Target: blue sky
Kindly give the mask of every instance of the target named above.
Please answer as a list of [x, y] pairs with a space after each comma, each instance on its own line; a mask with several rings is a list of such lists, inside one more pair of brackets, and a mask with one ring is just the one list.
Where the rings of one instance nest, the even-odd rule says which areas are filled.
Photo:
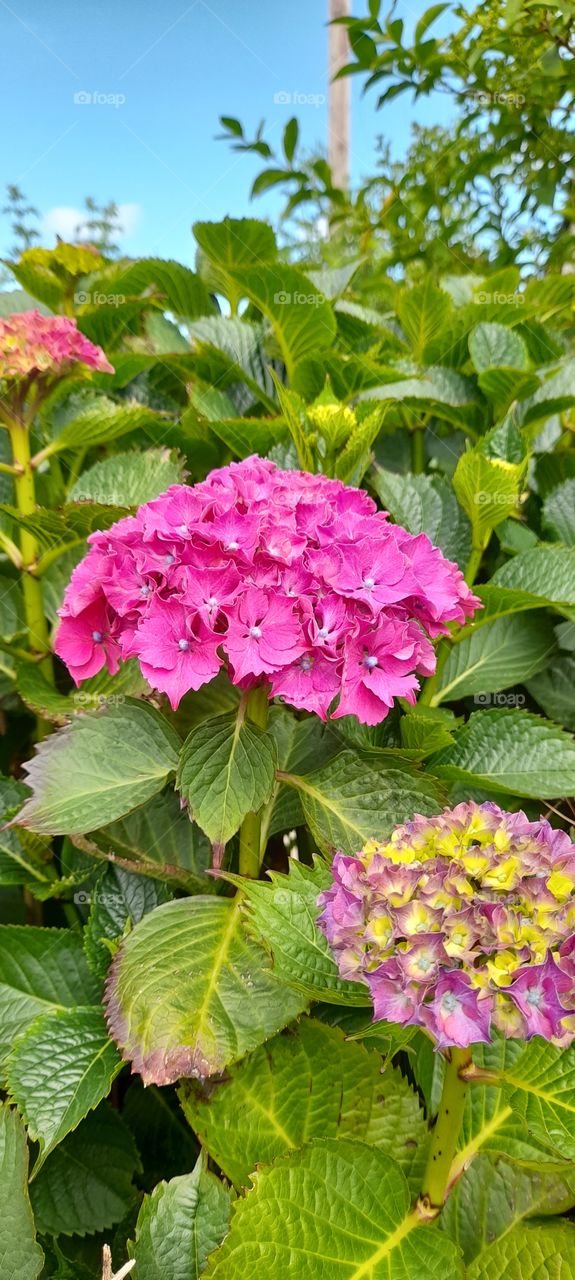
[[[265, 117], [268, 136], [277, 141], [289, 116], [298, 113], [305, 145], [311, 148], [326, 141], [327, 0], [161, 0], [0, 0], [0, 40], [4, 55], [0, 97], [4, 127], [0, 186], [16, 181], [44, 215], [45, 241], [71, 233], [84, 196], [91, 194], [99, 201], [113, 199], [123, 207], [126, 228], [122, 248], [131, 255], [152, 254], [193, 262], [192, 221], [234, 216], [275, 216], [280, 198], [271, 193], [250, 203], [249, 187], [262, 162], [231, 151], [226, 143], [215, 141], [220, 114], [239, 116], [249, 133]], [[362, 99], [354, 79], [352, 121], [352, 181], [374, 170], [377, 135], [386, 137], [399, 157], [406, 148], [412, 120], [433, 123], [447, 119], [445, 99], [424, 100], [414, 108], [405, 95], [377, 113], [374, 93]], [[396, 12], [411, 28], [429, 0], [399, 0]], [[318, 99], [316, 103], [294, 107], [273, 102], [280, 91]], [[6, 218], [0, 224], [0, 249], [5, 251], [11, 238]], [[365, 12], [365, 0], [356, 0], [354, 12]], [[77, 101], [77, 94], [91, 94], [92, 102]], [[439, 34], [447, 19], [436, 25]]]

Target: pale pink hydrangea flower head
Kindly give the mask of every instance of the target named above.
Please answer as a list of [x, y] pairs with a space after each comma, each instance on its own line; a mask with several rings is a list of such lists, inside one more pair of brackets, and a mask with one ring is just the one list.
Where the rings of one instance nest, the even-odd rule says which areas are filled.
[[394, 830], [388, 841], [370, 840], [356, 856], [335, 855], [332, 885], [320, 895], [319, 926], [329, 942], [342, 977], [367, 984], [373, 1000], [374, 1018], [426, 1029], [439, 1049], [491, 1041], [495, 1032], [509, 1038], [529, 1039], [536, 1035], [563, 1046], [575, 1040], [575, 846], [565, 832], [553, 829], [547, 820], [530, 821], [523, 812], [507, 813], [492, 803], [466, 802], [433, 818], [420, 816]]
[[40, 375], [59, 375], [69, 371], [75, 364], [82, 364], [97, 371], [110, 373], [114, 372], [102, 349], [91, 342], [80, 332], [74, 319], [62, 316], [45, 316], [35, 310], [14, 314], [5, 319], [0, 319], [0, 379], [28, 379]]
[[78, 683], [106, 665], [113, 672], [119, 660], [136, 656], [149, 686], [166, 693], [175, 709], [186, 692], [209, 682], [224, 665], [232, 682], [244, 689], [265, 683], [271, 695], [324, 718], [352, 715], [370, 726], [383, 720], [399, 696], [413, 704], [421, 676], [432, 674], [436, 660], [429, 637], [445, 632], [450, 622], [463, 623], [479, 606], [458, 569], [423, 534], [415, 538], [391, 522], [364, 491], [348, 488], [340, 481], [296, 471], [283, 471], [269, 460], [253, 457], [214, 471], [196, 487], [175, 486], [105, 532], [90, 535], [91, 551], [74, 572], [61, 611], [55, 648]]

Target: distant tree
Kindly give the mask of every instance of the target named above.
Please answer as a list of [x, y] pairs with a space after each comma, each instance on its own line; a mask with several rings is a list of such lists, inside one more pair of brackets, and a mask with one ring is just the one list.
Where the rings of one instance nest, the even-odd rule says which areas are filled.
[[113, 240], [121, 231], [121, 226], [118, 205], [113, 201], [100, 205], [93, 197], [87, 196], [84, 202], [86, 217], [77, 225], [76, 235], [79, 240], [86, 241], [108, 258], [119, 254], [119, 245]]
[[[403, 19], [395, 16], [395, 2], [384, 19], [380, 17], [381, 3], [371, 0], [367, 16], [339, 20], [347, 25], [353, 60], [342, 74], [359, 74], [365, 78], [365, 88], [378, 90], [378, 108], [408, 91], [417, 99], [439, 92], [450, 95], [455, 111], [453, 125], [439, 146], [430, 148], [427, 165], [418, 145], [408, 158], [411, 171], [415, 157], [424, 164], [424, 179], [432, 187], [444, 183], [444, 165], [449, 167], [455, 200], [465, 196], [481, 219], [481, 232], [491, 234], [497, 260], [502, 263], [512, 255], [537, 266], [547, 261], [557, 265], [573, 257], [575, 210], [575, 133], [573, 109], [575, 105], [575, 26], [573, 6], [567, 2], [542, 3], [537, 0], [484, 0], [476, 7], [436, 3], [420, 17], [412, 38], [405, 39]], [[450, 8], [455, 19], [454, 29], [440, 39], [429, 35], [430, 27]]]
[[38, 211], [34, 206], [27, 204], [27, 198], [16, 184], [7, 184], [7, 202], [2, 209], [2, 213], [10, 218], [12, 234], [14, 235], [14, 243], [9, 250], [7, 256], [11, 259], [17, 259], [27, 249], [31, 248], [35, 241], [39, 240], [40, 234], [34, 223], [39, 217]]

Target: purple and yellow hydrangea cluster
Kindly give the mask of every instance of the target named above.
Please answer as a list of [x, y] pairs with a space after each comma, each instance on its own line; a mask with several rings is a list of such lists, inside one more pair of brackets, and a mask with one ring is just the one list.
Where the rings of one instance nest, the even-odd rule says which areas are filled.
[[394, 830], [388, 842], [369, 840], [355, 857], [337, 853], [333, 865], [333, 883], [318, 899], [323, 910], [318, 921], [333, 950], [342, 978], [367, 983], [373, 998], [374, 1018], [426, 1028], [439, 1048], [491, 1041], [495, 1029], [508, 1038], [529, 1039], [535, 1034], [565, 1046], [575, 1040], [575, 846], [564, 831], [553, 829], [547, 820], [530, 821], [523, 812], [507, 813], [492, 803], [465, 802], [434, 817], [417, 816]]

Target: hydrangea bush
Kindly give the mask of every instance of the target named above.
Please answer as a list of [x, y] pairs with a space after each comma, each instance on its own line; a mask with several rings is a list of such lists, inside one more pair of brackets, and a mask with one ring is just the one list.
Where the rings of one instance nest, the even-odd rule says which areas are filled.
[[42, 308], [0, 321], [0, 415], [9, 443], [2, 457], [0, 616], [2, 747], [0, 871], [0, 1209], [0, 1272], [15, 1280], [109, 1280], [111, 1266], [143, 1278], [304, 1280], [493, 1280], [569, 1274], [575, 1250], [575, 861], [569, 796], [575, 794], [573, 613], [574, 585], [571, 329], [575, 276], [392, 280], [380, 261], [327, 273], [319, 295], [302, 268], [282, 261], [269, 226], [231, 220], [197, 225], [198, 271], [157, 259], [109, 262], [76, 245], [25, 253], [14, 277]]

